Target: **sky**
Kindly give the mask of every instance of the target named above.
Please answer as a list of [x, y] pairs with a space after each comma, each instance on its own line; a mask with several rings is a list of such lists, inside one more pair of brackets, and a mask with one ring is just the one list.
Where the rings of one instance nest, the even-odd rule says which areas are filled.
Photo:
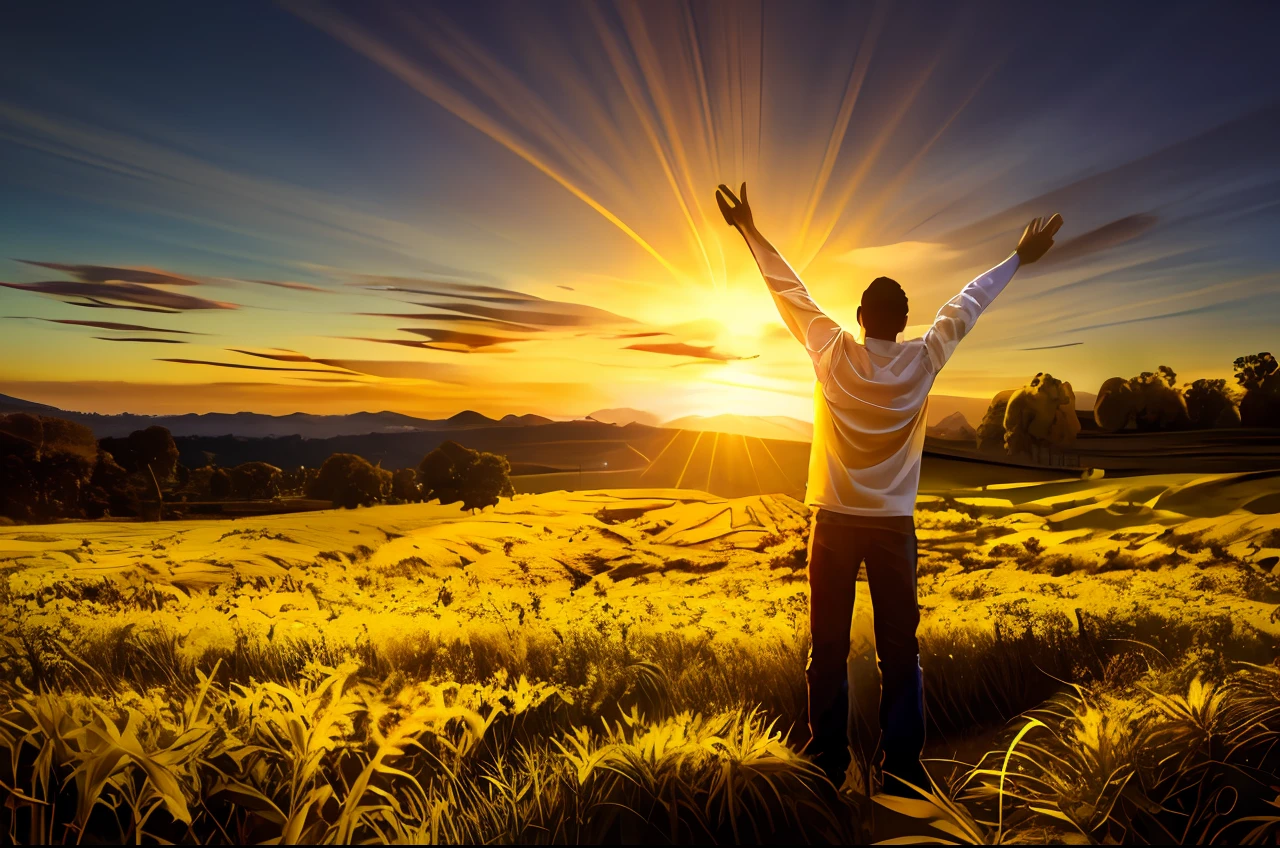
[[908, 336], [921, 335], [946, 299], [1009, 254], [1028, 219], [1060, 212], [1066, 221], [1049, 256], [1019, 273], [938, 377], [934, 394], [985, 398], [1045, 370], [1090, 393], [1105, 379], [1173, 366], [1180, 380], [1229, 376], [1236, 356], [1275, 348], [1280, 295], [1280, 82], [1271, 58], [1280, 25], [1279, 4], [803, 3], [799, 2], [471, 3], [19, 4], [7, 9], [0, 45], [0, 393], [79, 410], [111, 413], [396, 411], [439, 418], [462, 410], [572, 417], [603, 408], [634, 407], [665, 417], [733, 413], [811, 418], [813, 372], [806, 354], [784, 329], [746, 248], [715, 209], [715, 185], [748, 183], [758, 226], [800, 273], [820, 306], [850, 328], [863, 287], [880, 274], [898, 279], [910, 297]]

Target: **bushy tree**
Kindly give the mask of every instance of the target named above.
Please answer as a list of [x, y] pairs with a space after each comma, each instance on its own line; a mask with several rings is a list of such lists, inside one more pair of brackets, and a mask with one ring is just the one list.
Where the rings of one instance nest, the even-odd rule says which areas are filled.
[[227, 469], [218, 468], [211, 471], [208, 483], [208, 495], [215, 500], [222, 500], [230, 498], [234, 490], [234, 482], [231, 474]]
[[1132, 428], [1147, 432], [1182, 429], [1191, 425], [1184, 396], [1175, 387], [1177, 374], [1168, 366], [1161, 366], [1154, 372], [1144, 372], [1130, 379], [1114, 377], [1104, 382], [1098, 392], [1094, 407], [1094, 419], [1100, 428], [1112, 432]]
[[303, 495], [312, 481], [317, 477], [320, 469], [301, 466], [283, 470], [279, 486], [281, 495]]
[[442, 505], [461, 501], [463, 510], [474, 510], [497, 505], [500, 496], [513, 497], [514, 492], [510, 479], [510, 465], [505, 457], [470, 449], [452, 441], [446, 441], [427, 454], [419, 465], [418, 474], [424, 500], [438, 500]]
[[1198, 379], [1185, 387], [1182, 392], [1191, 426], [1197, 429], [1214, 429], [1235, 427], [1240, 425], [1241, 421], [1234, 399], [1225, 379]]
[[315, 480], [308, 485], [307, 497], [331, 501], [335, 507], [354, 508], [358, 506], [366, 506], [385, 500], [390, 493], [392, 474], [384, 469], [374, 466], [362, 457], [353, 454], [340, 453], [332, 455], [323, 463]]
[[0, 514], [22, 521], [28, 521], [80, 516], [84, 514], [84, 502], [98, 451], [92, 431], [84, 425], [52, 417], [16, 413], [0, 416]]
[[417, 481], [417, 472], [411, 468], [404, 468], [393, 472], [391, 494], [392, 498], [398, 501], [407, 503], [418, 502], [422, 500], [422, 488]]
[[1005, 390], [994, 396], [976, 431], [977, 448], [985, 450], [994, 450], [1003, 449], [1005, 433], [1004, 420], [1009, 401], [1015, 390]]
[[102, 449], [112, 454], [116, 462], [131, 473], [152, 475], [160, 482], [167, 482], [173, 478], [178, 464], [179, 452], [169, 430], [158, 424], [141, 430], [134, 431], [126, 438], [103, 438], [99, 443]]
[[257, 461], [240, 464], [229, 471], [233, 490], [237, 498], [248, 499], [269, 498], [278, 497], [282, 474], [281, 469], [264, 462]]
[[1049, 373], [1037, 373], [1028, 385], [1013, 392], [1007, 404], [1004, 420], [1004, 444], [1006, 452], [1012, 455], [1026, 454], [1036, 457], [1043, 451], [1049, 451], [1051, 457], [1054, 449], [1068, 446], [1074, 441], [1080, 429], [1079, 420], [1075, 410], [1076, 400], [1071, 384], [1054, 378]]
[[91, 518], [117, 517], [138, 514], [139, 492], [134, 479], [129, 472], [116, 462], [110, 453], [101, 450], [97, 456], [86, 495], [85, 514]]
[[1277, 369], [1277, 360], [1270, 352], [1262, 352], [1257, 354], [1241, 357], [1234, 361], [1235, 379], [1244, 391], [1244, 397], [1240, 400], [1239, 412], [1242, 425], [1252, 427], [1280, 427], [1280, 373]]

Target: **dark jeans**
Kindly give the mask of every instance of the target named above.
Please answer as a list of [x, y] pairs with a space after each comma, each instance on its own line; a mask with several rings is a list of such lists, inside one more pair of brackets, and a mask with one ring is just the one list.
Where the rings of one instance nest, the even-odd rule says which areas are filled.
[[849, 762], [849, 728], [851, 723], [847, 661], [850, 647], [850, 632], [859, 567], [865, 562], [873, 607], [874, 633], [881, 677], [880, 742], [884, 771], [920, 785], [925, 778], [919, 759], [924, 741], [923, 685], [916, 632], [919, 621], [916, 587], [917, 540], [911, 516], [881, 518], [843, 515], [819, 509], [812, 528], [809, 551], [811, 649], [806, 670], [811, 741], [809, 749], [818, 765], [839, 786]]

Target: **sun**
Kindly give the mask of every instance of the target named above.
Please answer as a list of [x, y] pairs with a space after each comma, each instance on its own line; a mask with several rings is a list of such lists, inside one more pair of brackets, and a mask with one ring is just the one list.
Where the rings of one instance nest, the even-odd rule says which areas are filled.
[[734, 279], [724, 288], [699, 290], [691, 296], [690, 313], [716, 322], [722, 327], [720, 339], [714, 340], [724, 344], [752, 342], [767, 334], [769, 330], [780, 325], [781, 319], [763, 281], [757, 275], [753, 278]]

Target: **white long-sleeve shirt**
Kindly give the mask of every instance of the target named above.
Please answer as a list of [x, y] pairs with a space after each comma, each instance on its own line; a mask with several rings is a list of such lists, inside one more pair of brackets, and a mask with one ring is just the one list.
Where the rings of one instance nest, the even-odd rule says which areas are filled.
[[1017, 253], [968, 284], [943, 307], [924, 337], [899, 343], [869, 337], [863, 344], [820, 310], [792, 268], [768, 242], [753, 232], [745, 235], [787, 328], [807, 349], [816, 371], [814, 429], [805, 503], [837, 512], [868, 516], [912, 516], [918, 489], [925, 436], [928, 396], [937, 374], [982, 313], [1009, 282], [1019, 265]]

